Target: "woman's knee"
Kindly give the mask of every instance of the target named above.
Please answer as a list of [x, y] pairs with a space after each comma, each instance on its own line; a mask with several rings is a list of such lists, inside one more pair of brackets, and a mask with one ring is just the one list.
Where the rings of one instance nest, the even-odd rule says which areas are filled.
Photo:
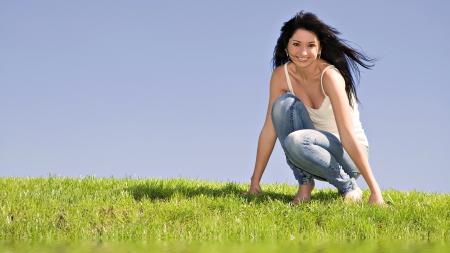
[[272, 112], [271, 110], [272, 117], [273, 119], [277, 119], [279, 117], [283, 117], [283, 119], [285, 115], [289, 110], [295, 102], [297, 99], [295, 96], [289, 93], [285, 93], [285, 94], [280, 95], [274, 102], [272, 106]]
[[285, 151], [290, 154], [293, 154], [300, 155], [304, 154], [304, 149], [311, 144], [311, 135], [312, 131], [304, 129], [305, 130], [299, 130], [291, 133], [285, 138], [284, 143]]

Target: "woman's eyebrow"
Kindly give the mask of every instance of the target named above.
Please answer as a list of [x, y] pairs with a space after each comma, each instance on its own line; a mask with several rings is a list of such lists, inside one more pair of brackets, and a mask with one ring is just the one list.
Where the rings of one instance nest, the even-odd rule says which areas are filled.
[[[292, 41], [294, 42], [298, 42], [301, 43], [301, 41], [293, 39]], [[317, 42], [315, 41], [311, 41], [307, 43], [311, 43], [315, 44]]]

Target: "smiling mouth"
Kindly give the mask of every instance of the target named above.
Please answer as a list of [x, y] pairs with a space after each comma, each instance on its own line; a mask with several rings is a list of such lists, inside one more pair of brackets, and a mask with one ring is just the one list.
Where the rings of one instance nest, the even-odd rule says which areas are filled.
[[295, 57], [300, 61], [306, 61], [308, 58]]

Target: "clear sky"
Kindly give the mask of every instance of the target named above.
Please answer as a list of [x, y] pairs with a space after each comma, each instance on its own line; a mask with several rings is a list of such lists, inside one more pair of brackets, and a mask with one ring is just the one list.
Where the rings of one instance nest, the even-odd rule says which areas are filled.
[[[341, 37], [359, 45], [366, 53], [381, 58], [372, 71], [364, 70], [359, 88], [361, 120], [370, 142], [370, 162], [381, 188], [388, 189], [449, 192], [450, 124], [450, 83], [445, 76], [448, 71], [450, 31], [449, 1], [327, 1], [155, 1], [12, 1], [0, 0], [0, 176], [76, 176], [95, 175], [101, 177], [122, 176], [167, 178], [180, 176], [207, 180], [249, 182], [253, 170], [258, 136], [264, 120], [269, 94], [270, 62], [281, 25], [301, 10], [313, 12], [325, 22], [342, 32]], [[261, 182], [295, 182], [278, 142]], [[363, 187], [367, 187], [361, 177], [357, 182]], [[332, 186], [321, 182], [318, 187]]]

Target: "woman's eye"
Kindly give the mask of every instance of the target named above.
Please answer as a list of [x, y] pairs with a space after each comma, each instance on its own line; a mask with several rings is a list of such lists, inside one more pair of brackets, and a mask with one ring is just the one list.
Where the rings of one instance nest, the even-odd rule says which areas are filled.
[[316, 44], [310, 44], [307, 46], [312, 47], [316, 46], [314, 45]]
[[299, 46], [299, 43], [293, 43], [294, 46]]

